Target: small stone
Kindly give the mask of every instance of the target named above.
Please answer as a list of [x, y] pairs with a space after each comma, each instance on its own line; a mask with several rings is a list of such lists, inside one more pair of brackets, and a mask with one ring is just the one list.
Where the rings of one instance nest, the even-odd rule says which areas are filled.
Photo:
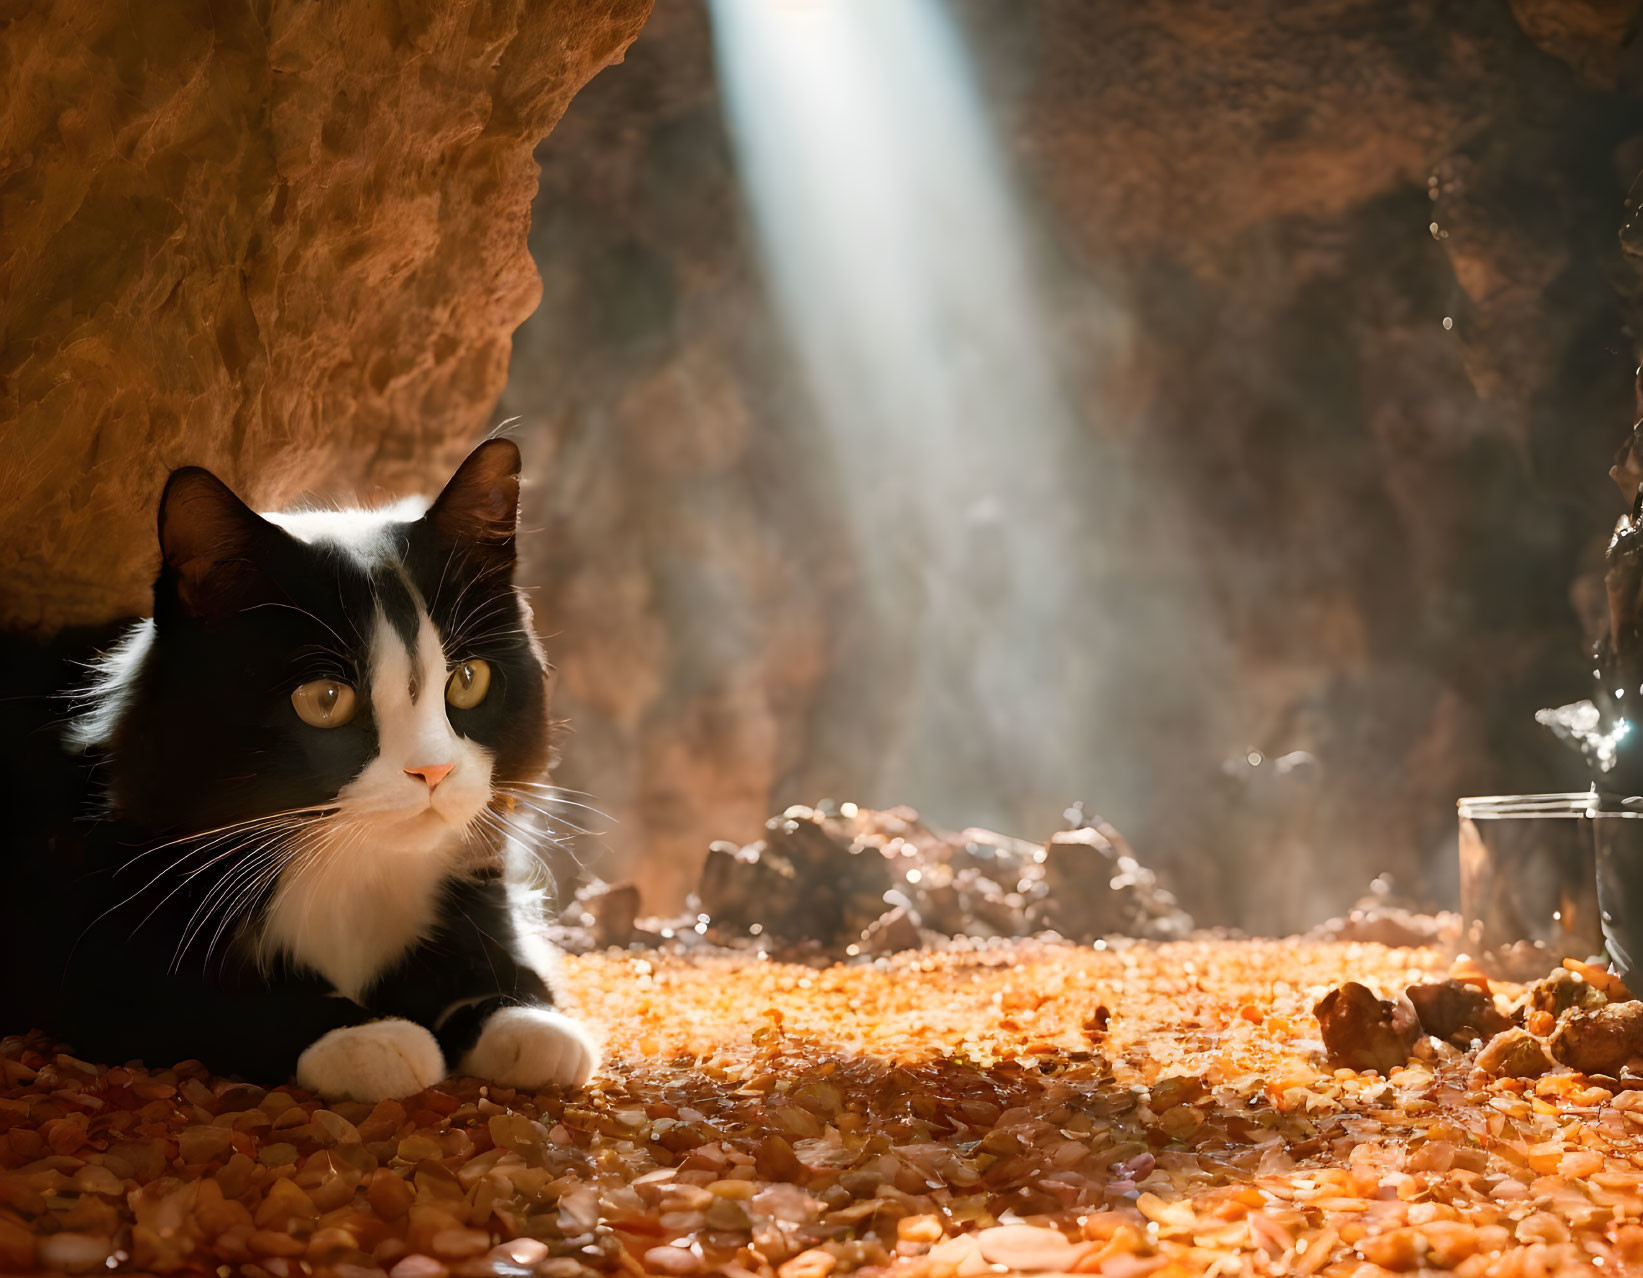
[[1452, 979], [1441, 982], [1412, 985], [1404, 992], [1419, 1018], [1421, 1027], [1427, 1034], [1465, 1048], [1475, 1039], [1490, 1040], [1510, 1028], [1511, 1022], [1497, 1010], [1490, 995], [1471, 984]]
[[360, 1142], [360, 1132], [354, 1125], [341, 1115], [331, 1110], [319, 1109], [312, 1115], [311, 1124], [317, 1134], [324, 1143], [334, 1145]]
[[344, 1229], [334, 1227], [317, 1230], [308, 1240], [306, 1260], [321, 1264], [329, 1264], [338, 1257], [357, 1249], [357, 1243], [353, 1235]]
[[430, 1248], [437, 1257], [447, 1261], [462, 1260], [483, 1254], [491, 1248], [490, 1237], [484, 1231], [462, 1228], [440, 1230], [431, 1237]]
[[[644, 1254], [643, 1259], [646, 1271], [672, 1275], [687, 1275], [697, 1273], [702, 1267], [702, 1261], [690, 1249], [674, 1246], [659, 1246], [648, 1249]], [[786, 1266], [782, 1268], [785, 1275]]]
[[267, 1257], [293, 1257], [303, 1254], [307, 1247], [306, 1241], [286, 1233], [265, 1229], [258, 1229], [251, 1233], [245, 1245], [256, 1255]]
[[449, 1271], [446, 1265], [430, 1256], [414, 1253], [399, 1260], [389, 1272], [389, 1278], [445, 1278]]
[[1382, 1000], [1358, 982], [1348, 982], [1327, 994], [1314, 1008], [1331, 1065], [1361, 1071], [1375, 1071], [1386, 1075], [1396, 1066], [1406, 1064], [1419, 1034], [1419, 1021], [1409, 1003]]
[[923, 1244], [934, 1244], [943, 1237], [944, 1231], [940, 1218], [934, 1215], [907, 1216], [897, 1222], [897, 1237], [902, 1241]]
[[32, 1232], [20, 1223], [0, 1214], [0, 1271], [13, 1273], [34, 1271], [37, 1267], [37, 1240]]
[[1067, 1271], [1091, 1248], [1088, 1244], [1073, 1244], [1056, 1229], [1024, 1225], [1005, 1225], [981, 1230], [976, 1235], [976, 1242], [983, 1258], [991, 1264], [1004, 1266], [1016, 1272]]
[[1603, 1005], [1589, 1010], [1571, 1010], [1565, 1014], [1550, 1042], [1551, 1053], [1557, 1060], [1583, 1073], [1619, 1076], [1621, 1070], [1643, 1056], [1643, 1001]]
[[116, 1159], [131, 1169], [130, 1175], [144, 1184], [166, 1173], [168, 1164], [162, 1140], [137, 1140], [118, 1141], [110, 1145], [104, 1161], [112, 1164]]
[[397, 1137], [407, 1118], [406, 1109], [398, 1101], [389, 1099], [379, 1102], [358, 1128], [362, 1140], [367, 1142], [385, 1140]]
[[415, 1198], [415, 1192], [403, 1178], [386, 1168], [379, 1168], [373, 1172], [367, 1187], [367, 1196], [373, 1211], [384, 1220], [396, 1220], [405, 1215]]
[[614, 884], [596, 884], [579, 894], [579, 901], [590, 917], [593, 943], [598, 948], [625, 947], [634, 939], [636, 922], [641, 904], [640, 888], [631, 881]]
[[314, 1219], [319, 1213], [310, 1196], [290, 1179], [282, 1178], [273, 1182], [255, 1213], [255, 1224], [261, 1229], [285, 1229], [292, 1219]]
[[105, 1167], [97, 1164], [87, 1164], [76, 1172], [73, 1179], [75, 1188], [84, 1193], [89, 1193], [109, 1197], [123, 1197], [125, 1192], [125, 1184]]
[[250, 1084], [233, 1083], [221, 1085], [217, 1097], [217, 1113], [245, 1111], [259, 1106], [268, 1094], [264, 1089]]
[[1609, 1001], [1606, 995], [1598, 988], [1570, 970], [1561, 968], [1529, 986], [1525, 996], [1525, 1006], [1530, 1009], [1545, 1011], [1556, 1017], [1573, 1008], [1590, 1009], [1603, 1006]]
[[60, 1232], [39, 1238], [37, 1253], [39, 1262], [43, 1268], [68, 1273], [83, 1273], [103, 1268], [114, 1251], [113, 1240], [106, 1236], [72, 1232]]
[[706, 1224], [713, 1229], [728, 1232], [748, 1232], [754, 1227], [747, 1211], [738, 1201], [726, 1198], [715, 1198], [705, 1213]]
[[490, 1253], [494, 1259], [525, 1267], [532, 1267], [537, 1265], [548, 1256], [549, 1250], [546, 1244], [535, 1238], [518, 1238], [497, 1245]]
[[398, 1142], [397, 1157], [402, 1160], [413, 1163], [442, 1157], [443, 1151], [439, 1141], [433, 1137], [423, 1133], [413, 1133]]
[[1498, 1033], [1480, 1050], [1476, 1062], [1479, 1068], [1496, 1077], [1537, 1078], [1552, 1068], [1554, 1063], [1544, 1044], [1524, 1029], [1513, 1027]]
[[906, 906], [897, 905], [879, 917], [862, 933], [862, 940], [866, 949], [873, 954], [889, 954], [919, 948], [923, 942], [918, 926]]
[[233, 1132], [227, 1128], [204, 1125], [185, 1127], [177, 1136], [180, 1156], [185, 1163], [204, 1163], [213, 1161], [224, 1156], [232, 1146]]

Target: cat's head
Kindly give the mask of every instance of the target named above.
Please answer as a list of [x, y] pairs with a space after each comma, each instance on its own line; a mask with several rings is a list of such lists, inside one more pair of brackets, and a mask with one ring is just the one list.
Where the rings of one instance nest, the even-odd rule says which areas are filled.
[[208, 471], [188, 467], [172, 474], [159, 505], [160, 568], [152, 618], [110, 659], [79, 732], [82, 741], [105, 749], [114, 813], [150, 831], [192, 834], [286, 813], [324, 816], [331, 830], [409, 856], [450, 852], [477, 829], [502, 789], [540, 776], [549, 752], [545, 661], [513, 579], [520, 456], [510, 440], [492, 440], [475, 449], [432, 505], [404, 504], [382, 510], [257, 515]]

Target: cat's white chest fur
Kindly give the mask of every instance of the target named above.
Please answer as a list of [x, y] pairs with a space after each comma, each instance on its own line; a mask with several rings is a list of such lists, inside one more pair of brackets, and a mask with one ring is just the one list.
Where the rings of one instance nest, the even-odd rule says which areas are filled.
[[307, 873], [296, 873], [278, 891], [264, 919], [259, 949], [266, 958], [280, 953], [321, 974], [340, 993], [357, 1001], [368, 986], [425, 934], [435, 918], [435, 906], [441, 882], [451, 871], [450, 859], [435, 855], [397, 857], [355, 849], [353, 854], [318, 851]]

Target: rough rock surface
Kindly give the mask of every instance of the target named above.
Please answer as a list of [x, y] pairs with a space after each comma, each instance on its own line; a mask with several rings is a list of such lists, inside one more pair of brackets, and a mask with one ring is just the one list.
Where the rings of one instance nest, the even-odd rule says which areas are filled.
[[1406, 1064], [1421, 1028], [1412, 1007], [1404, 1000], [1382, 1000], [1361, 983], [1350, 981], [1328, 992], [1312, 1010], [1319, 1024], [1329, 1063], [1333, 1066], [1389, 1074], [1394, 1067]]
[[1595, 985], [1566, 969], [1560, 969], [1528, 986], [1523, 1003], [1527, 1009], [1544, 1012], [1558, 1018], [1571, 1009], [1588, 1010], [1603, 1007], [1608, 1001], [1606, 995]]
[[845, 961], [859, 956], [1035, 936], [1089, 943], [1118, 937], [1162, 941], [1185, 939], [1194, 922], [1130, 851], [1119, 831], [1076, 808], [1066, 814], [1072, 826], [1041, 846], [975, 827], [952, 833], [926, 823], [909, 807], [880, 811], [829, 802], [814, 808], [797, 804], [766, 821], [764, 837], [744, 846], [714, 842], [682, 914], [636, 918], [641, 893], [636, 884], [592, 884], [580, 891], [555, 928], [554, 941], [573, 953], [616, 946], [665, 947], [685, 951], [727, 948], [801, 959]]
[[1551, 1054], [1559, 1061], [1585, 1073], [1617, 1076], [1629, 1065], [1635, 1070], [1643, 1058], [1643, 1002], [1634, 1001], [1607, 1005], [1587, 1010], [1573, 1010], [1565, 1014], [1550, 1041]]
[[[933, 738], [902, 717], [920, 669], [893, 629], [876, 624], [816, 443], [817, 421], [767, 299], [712, 76], [711, 36], [701, 0], [663, 0], [622, 72], [592, 85], [548, 143], [533, 243], [546, 282], [545, 305], [523, 329], [505, 404], [548, 477], [530, 500], [543, 534], [530, 554], [572, 724], [564, 777], [621, 819], [605, 836], [614, 872], [642, 877], [652, 910], [682, 901], [712, 838], [754, 839], [767, 812], [822, 793], [913, 804], [938, 821], [1044, 834], [1066, 802], [1081, 796], [1115, 820], [1200, 920], [1288, 931], [1343, 912], [1382, 870], [1418, 896], [1448, 894], [1456, 796], [1584, 785], [1531, 717], [1584, 687], [1582, 620], [1602, 615], [1596, 558], [1619, 504], [1603, 473], [1633, 411], [1631, 330], [1643, 332], [1643, 283], [1616, 246], [1624, 196], [1643, 154], [1634, 3], [1516, 1], [1509, 5], [1182, 0], [1145, 5], [963, 0], [958, 5], [1007, 156], [1036, 220], [1046, 332], [1089, 441], [1088, 469], [1116, 456], [1140, 482], [1119, 492], [1089, 487], [1121, 574], [1066, 583], [1082, 618], [1132, 618], [1079, 731], [998, 758], [981, 723]], [[923, 790], [886, 781], [916, 751], [940, 752], [944, 783]], [[1185, 592], [1204, 606], [1202, 628], [1160, 631], [1160, 601]]]
[[620, 56], [646, 17], [650, 0], [565, 0], [544, 4], [433, 0], [400, 7], [277, 0], [263, 7], [184, 0], [32, 0], [0, 18], [0, 581], [0, 626], [42, 631], [144, 611], [153, 570], [152, 505], [168, 467], [207, 464], [259, 505], [415, 491], [447, 469], [488, 419], [506, 378], [512, 333], [540, 296], [525, 233], [539, 174], [532, 150], [587, 79]]
[[1424, 1032], [1463, 1048], [1478, 1039], [1488, 1041], [1510, 1028], [1510, 1021], [1498, 1011], [1488, 994], [1474, 986], [1457, 980], [1447, 980], [1442, 982], [1416, 984], [1406, 988], [1405, 995], [1414, 1007]]
[[1538, 1078], [1554, 1067], [1555, 1063], [1540, 1040], [1526, 1030], [1514, 1027], [1503, 1030], [1490, 1039], [1478, 1054], [1476, 1061], [1478, 1068], [1496, 1077], [1526, 1078]]

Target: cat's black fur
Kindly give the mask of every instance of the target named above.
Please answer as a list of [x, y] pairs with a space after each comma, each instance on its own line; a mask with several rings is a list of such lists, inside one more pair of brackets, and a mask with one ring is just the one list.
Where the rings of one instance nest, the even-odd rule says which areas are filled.
[[[459, 658], [482, 657], [493, 669], [490, 694], [472, 710], [448, 710], [454, 732], [492, 753], [495, 785], [540, 778], [549, 754], [545, 664], [512, 581], [519, 454], [500, 439], [478, 449], [425, 516], [388, 525], [393, 555], [404, 574], [382, 571], [333, 546], [307, 543], [245, 511], [217, 481], [195, 469], [175, 473], [161, 502], [162, 569], [155, 586], [153, 634], [137, 677], [94, 693], [81, 713], [103, 721], [95, 743], [73, 756], [40, 697], [9, 703], [7, 774], [0, 784], [9, 834], [0, 850], [0, 1035], [40, 1028], [92, 1059], [164, 1065], [195, 1057], [216, 1070], [274, 1084], [291, 1076], [301, 1053], [328, 1031], [385, 1017], [402, 1017], [432, 1030], [453, 1069], [499, 1006], [551, 1004], [550, 988], [524, 959], [497, 857], [495, 823], [475, 832], [476, 852], [440, 882], [433, 925], [350, 999], [322, 976], [287, 958], [257, 962], [248, 941], [269, 890], [189, 931], [203, 903], [253, 852], [200, 833], [285, 809], [329, 803], [377, 752], [378, 740], [362, 662], [377, 609], [403, 634], [413, 586], [443, 638], [465, 631]], [[360, 712], [348, 725], [319, 732], [296, 719], [290, 691], [308, 679], [335, 677], [360, 688]], [[60, 674], [61, 661], [36, 656], [36, 684]]]

